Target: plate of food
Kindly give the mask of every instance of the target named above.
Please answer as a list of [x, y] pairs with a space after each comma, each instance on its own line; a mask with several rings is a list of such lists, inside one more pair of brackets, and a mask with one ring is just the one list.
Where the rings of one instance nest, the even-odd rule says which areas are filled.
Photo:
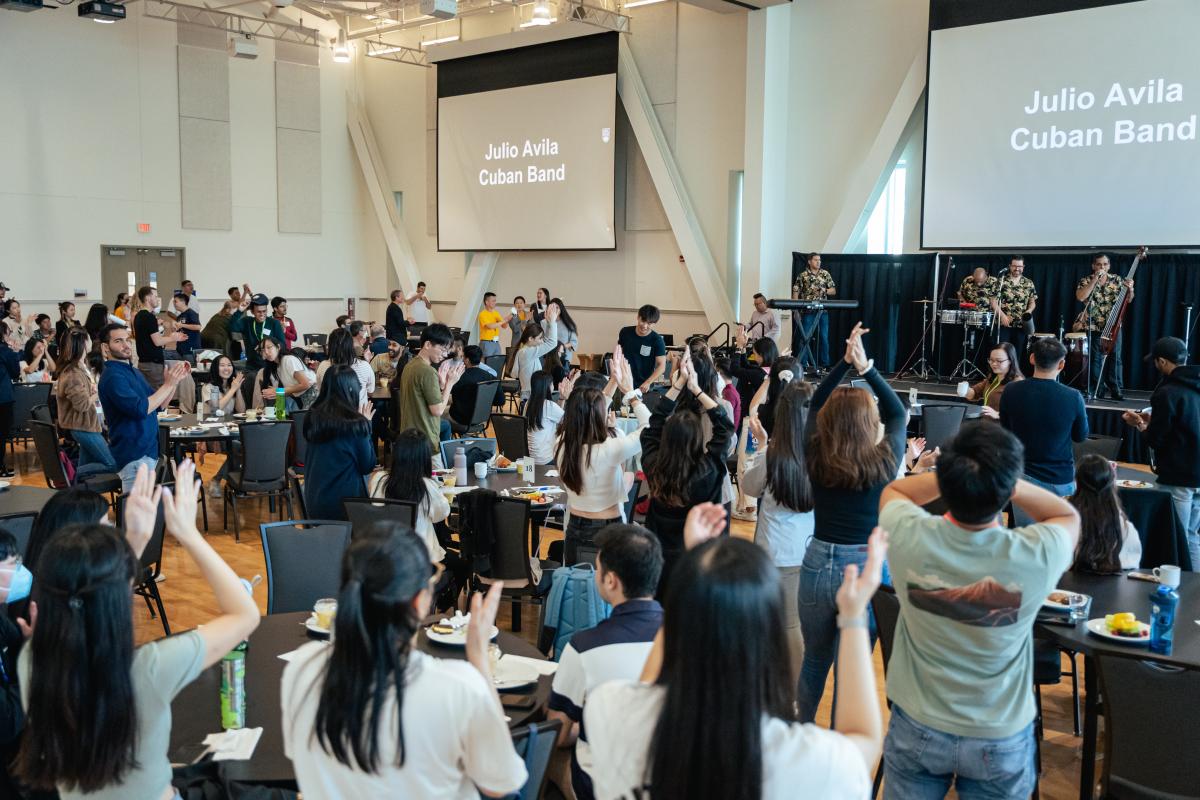
[[1129, 612], [1122, 612], [1090, 620], [1086, 624], [1088, 631], [1093, 634], [1102, 638], [1125, 644], [1144, 645], [1149, 643], [1150, 626], [1146, 623], [1137, 620], [1136, 615]]
[[1150, 482], [1137, 480], [1122, 479], [1117, 481], [1117, 485], [1122, 488], [1137, 489], [1146, 489], [1153, 488], [1154, 484]]
[[1048, 609], [1066, 612], [1085, 604], [1089, 599], [1087, 595], [1061, 590], [1055, 590], [1049, 594], [1043, 603], [1043, 607]]
[[[444, 618], [425, 629], [426, 635], [431, 641], [448, 646], [465, 647], [470, 616], [456, 612], [453, 618]], [[494, 624], [491, 631], [490, 638], [494, 640], [500, 631]]]
[[169, 422], [178, 421], [181, 419], [181, 415], [177, 414], [161, 413], [157, 416], [160, 422]]
[[492, 465], [493, 469], [497, 472], [511, 473], [517, 471], [515, 463], [503, 455], [497, 455]]
[[523, 499], [528, 500], [535, 505], [546, 505], [552, 503], [553, 500], [549, 493], [536, 487], [516, 487], [508, 490], [509, 495], [518, 499]]

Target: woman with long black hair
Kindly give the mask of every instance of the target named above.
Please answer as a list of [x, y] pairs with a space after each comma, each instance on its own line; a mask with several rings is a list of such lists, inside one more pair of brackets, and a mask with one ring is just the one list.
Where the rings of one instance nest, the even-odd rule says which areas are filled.
[[[185, 461], [178, 467], [176, 492], [154, 488], [150, 470], [141, 466], [125, 505], [125, 531], [103, 524], [73, 524], [58, 532], [42, 550], [32, 596], [37, 608], [29, 643], [19, 655], [18, 670], [27, 723], [15, 765], [16, 776], [34, 790], [57, 790], [63, 800], [165, 799], [175, 797], [168, 751], [171, 727], [171, 701], [184, 687], [250, 635], [259, 623], [259, 610], [237, 576], [204, 539], [195, 526], [199, 485], [193, 462]], [[134, 647], [130, 586], [138, 572], [138, 558], [153, 533], [160, 497], [167, 529], [199, 569], [214, 594], [220, 613], [192, 631]]]
[[[532, 374], [530, 382], [530, 394], [523, 413], [526, 421], [528, 452], [538, 466], [554, 463], [554, 445], [558, 427], [564, 415], [563, 408], [551, 399], [553, 384], [552, 376], [547, 371], [539, 370]], [[570, 384], [560, 389], [560, 396], [570, 397]], [[570, 381], [569, 377], [564, 381]]]
[[319, 395], [303, 422], [307, 442], [304, 489], [305, 507], [310, 519], [346, 520], [342, 499], [346, 497], [360, 497], [366, 494], [365, 478], [376, 465], [371, 423], [375, 410], [370, 402], [359, 404], [360, 383], [353, 369], [339, 365], [326, 370]]
[[42, 552], [54, 537], [69, 526], [77, 524], [96, 524], [104, 522], [107, 518], [110, 507], [109, 503], [103, 496], [92, 490], [79, 486], [73, 486], [54, 493], [34, 521], [24, 555], [25, 564], [37, 576], [37, 565]]
[[[206, 415], [215, 416], [219, 412], [226, 417], [246, 412], [245, 398], [242, 389], [246, 373], [238, 372], [229, 356], [222, 353], [211, 362], [209, 370], [209, 381], [200, 387], [198, 399], [203, 399], [206, 404]], [[209, 497], [219, 498], [223, 495], [222, 482], [229, 471], [241, 462], [241, 442], [234, 438], [228, 445], [198, 443], [197, 449], [214, 447], [226, 449], [227, 457], [208, 485]]]
[[[643, 471], [646, 476], [650, 500], [645, 522], [647, 528], [656, 534], [662, 546], [664, 562], [656, 597], [665, 596], [674, 566], [683, 552], [683, 528], [689, 509], [698, 504], [709, 502], [723, 504], [723, 490], [728, 471], [726, 465], [727, 450], [733, 436], [733, 425], [724, 409], [700, 386], [690, 359], [685, 356], [675, 371], [671, 387], [655, 407], [648, 426], [641, 434]], [[707, 435], [700, 413], [687, 408], [676, 410], [676, 400], [685, 388], [702, 410], [709, 423], [711, 434]]]
[[409, 428], [398, 433], [393, 441], [391, 464], [388, 470], [381, 470], [373, 474], [368, 493], [370, 497], [417, 503], [416, 533], [426, 544], [432, 563], [441, 562], [447, 553], [436, 535], [435, 525], [446, 520], [450, 512], [450, 506], [432, 476], [432, 447], [427, 437], [415, 428]]
[[324, 377], [327, 370], [335, 366], [343, 366], [351, 368], [360, 381], [359, 399], [355, 407], [369, 402], [369, 397], [375, 388], [375, 376], [369, 363], [361, 358], [355, 349], [353, 338], [346, 328], [337, 328], [329, 334], [326, 344], [327, 359], [321, 362], [315, 374], [316, 382], [319, 388], [324, 385]]
[[316, 641], [302, 647], [284, 669], [281, 688], [284, 751], [294, 764], [298, 786], [308, 800], [338, 800], [355, 797], [413, 797], [467, 800], [480, 794], [498, 798], [520, 789], [528, 776], [522, 759], [516, 754], [492, 677], [488, 648], [502, 587], [495, 583], [487, 595], [473, 596], [466, 640], [466, 660], [433, 658], [415, 648], [423, 617], [431, 611], [433, 571], [426, 546], [408, 528], [381, 521], [356, 537], [342, 557], [342, 583], [331, 646]]
[[762, 549], [740, 538], [720, 536], [722, 514], [713, 506], [697, 506], [693, 516], [716, 510], [717, 518], [702, 534], [715, 538], [693, 547], [680, 560], [666, 597], [663, 627], [639, 683], [616, 681], [603, 684], [588, 695], [583, 719], [593, 760], [591, 772], [597, 800], [638, 797], [702, 800], [783, 800], [802, 796], [831, 800], [868, 798], [871, 788], [870, 771], [880, 753], [883, 730], [864, 615], [878, 584], [886, 551], [886, 534], [873, 535], [870, 555], [861, 571], [849, 566], [836, 599], [845, 624], [840, 638], [838, 667], [845, 691], [831, 730], [794, 720], [795, 685], [790, 678], [778, 571]]
[[543, 320], [551, 300], [551, 296], [549, 288], [541, 287], [536, 290], [535, 302], [530, 308], [532, 321], [540, 324]]
[[558, 308], [552, 305], [547, 311], [543, 322], [526, 324], [516, 346], [511, 353], [507, 371], [519, 380], [521, 399], [527, 399], [531, 390], [531, 377], [534, 372], [542, 369], [542, 358], [558, 347]]
[[267, 335], [259, 342], [259, 352], [263, 360], [263, 366], [256, 374], [252, 395], [254, 408], [262, 409], [266, 406], [274, 407], [277, 388], [282, 387], [284, 391], [286, 410], [290, 412], [300, 408], [305, 408], [307, 400], [312, 394], [313, 383], [303, 362], [296, 356], [284, 352], [282, 345], [275, 337]]
[[569, 313], [565, 304], [560, 298], [553, 298], [550, 303], [557, 308], [557, 341], [561, 347], [561, 359], [564, 366], [569, 366], [578, 347], [578, 336], [577, 325]]
[[773, 433], [775, 410], [775, 405], [783, 389], [791, 382], [804, 379], [802, 367], [796, 359], [790, 356], [779, 356], [772, 365], [768, 379], [759, 387], [751, 401], [748, 416], [759, 420], [764, 431], [769, 435]]
[[999, 419], [1000, 399], [1007, 384], [1024, 379], [1016, 350], [1011, 342], [1002, 342], [995, 345], [990, 351], [988, 361], [991, 372], [989, 376], [970, 386], [964, 381], [959, 384], [958, 391], [966, 400], [978, 402], [982, 405], [983, 415], [993, 419]]
[[1080, 512], [1081, 530], [1072, 570], [1102, 574], [1114, 574], [1141, 566], [1142, 546], [1138, 531], [1125, 514], [1117, 491], [1115, 466], [1102, 456], [1089, 453], [1078, 460], [1075, 473], [1076, 491], [1068, 500]]
[[742, 478], [740, 485], [743, 492], [759, 500], [754, 540], [768, 552], [779, 571], [784, 591], [785, 628], [794, 680], [799, 679], [804, 650], [798, 607], [798, 596], [801, 566], [814, 529], [813, 495], [808, 473], [805, 448], [805, 427], [813, 388], [810, 383], [797, 380], [787, 384], [776, 400], [773, 435], [767, 435], [760, 418], [748, 417], [751, 432], [758, 445], [758, 457]]

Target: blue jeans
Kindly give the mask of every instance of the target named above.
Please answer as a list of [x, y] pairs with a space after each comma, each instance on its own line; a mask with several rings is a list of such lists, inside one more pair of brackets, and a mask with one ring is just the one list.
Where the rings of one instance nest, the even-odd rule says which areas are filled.
[[[1068, 497], [1074, 494], [1076, 490], [1076, 485], [1074, 481], [1066, 484], [1053, 484], [1037, 479], [1025, 474], [1022, 479], [1041, 488], [1045, 489], [1060, 497]], [[1014, 504], [1013, 511], [1012, 527], [1019, 527], [1033, 524], [1034, 520]]]
[[1170, 486], [1161, 483], [1159, 487], [1170, 491], [1175, 510], [1186, 533], [1188, 549], [1192, 564], [1192, 571], [1200, 572], [1200, 488]]
[[[815, 538], [810, 541], [800, 570], [798, 600], [798, 610], [804, 645], [804, 655], [798, 690], [799, 721], [812, 722], [822, 698], [828, 673], [835, 663], [838, 641], [836, 594], [841, 585], [845, 569], [849, 564], [856, 564], [861, 569], [867, 559], [867, 545], [834, 545]], [[870, 635], [873, 648], [876, 633], [874, 618], [870, 615]], [[891, 583], [885, 564], [883, 582]], [[836, 684], [833, 704], [836, 708]]]
[[118, 472], [122, 483], [122, 492], [127, 494], [132, 490], [136, 477], [139, 466], [145, 464], [151, 472], [153, 478], [153, 473], [156, 467], [158, 458], [145, 456], [128, 463]]
[[926, 726], [912, 719], [897, 705], [893, 705], [891, 719], [884, 747], [884, 800], [938, 800], [945, 797], [953, 783], [961, 800], [1024, 800], [1030, 796], [1036, 782], [1035, 745], [1032, 722], [1016, 734], [998, 740], [951, 735]]
[[[801, 313], [801, 326], [803, 334], [809, 341], [801, 355], [802, 366], [810, 366], [814, 364], [814, 351], [816, 355], [816, 365], [822, 368], [828, 367], [830, 362], [829, 349], [829, 319], [826, 311]], [[819, 342], [815, 342], [812, 337], [814, 329], [817, 330]]]
[[496, 355], [500, 355], [502, 351], [498, 340], [481, 340], [479, 345], [485, 358]]
[[112, 455], [107, 442], [101, 433], [77, 430], [68, 431], [79, 446], [79, 457], [76, 469], [76, 478], [80, 479], [105, 472], [110, 473], [116, 472], [117, 465]]

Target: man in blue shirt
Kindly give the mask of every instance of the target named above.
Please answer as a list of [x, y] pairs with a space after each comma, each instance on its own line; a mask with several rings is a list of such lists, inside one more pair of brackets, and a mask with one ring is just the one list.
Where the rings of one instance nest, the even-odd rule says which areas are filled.
[[636, 326], [626, 326], [619, 331], [618, 344], [630, 366], [635, 388], [641, 392], [646, 392], [658, 378], [663, 375], [666, 367], [666, 350], [665, 341], [661, 335], [654, 331], [653, 326], [660, 320], [660, 313], [657, 307], [647, 304], [638, 309]]
[[187, 339], [177, 343], [176, 349], [179, 355], [186, 360], [193, 352], [201, 347], [200, 332], [202, 327], [198, 313], [189, 307], [189, 297], [182, 292], [178, 292], [173, 299], [173, 303], [178, 329], [187, 335]]
[[595, 579], [601, 597], [613, 607], [612, 615], [594, 628], [576, 633], [565, 648], [553, 681], [548, 714], [563, 721], [557, 744], [563, 747], [575, 744], [571, 765], [572, 787], [578, 800], [591, 800], [593, 793], [590, 772], [592, 761], [585, 731], [582, 726], [583, 710], [587, 694], [603, 683], [615, 680], [638, 681], [656, 635], [662, 624], [663, 610], [654, 598], [663, 564], [662, 549], [657, 537], [642, 526], [630, 524], [614, 524], [603, 529], [595, 539], [599, 547]]
[[100, 331], [100, 339], [106, 363], [98, 384], [99, 397], [109, 429], [110, 449], [117, 464], [124, 492], [131, 491], [139, 466], [144, 463], [153, 470], [159, 456], [157, 411], [170, 400], [178, 384], [188, 376], [189, 366], [186, 362], [174, 362], [164, 370], [162, 386], [154, 391], [140, 371], [132, 367], [133, 347], [128, 329], [122, 325], [110, 324]]

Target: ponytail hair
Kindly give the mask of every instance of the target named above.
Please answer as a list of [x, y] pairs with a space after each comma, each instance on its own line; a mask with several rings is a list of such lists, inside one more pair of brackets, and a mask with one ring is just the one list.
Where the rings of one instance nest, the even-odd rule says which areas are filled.
[[[319, 700], [313, 734], [324, 751], [349, 768], [377, 775], [381, 758], [392, 758], [379, 752], [378, 730], [382, 724], [395, 724], [397, 748], [394, 763], [398, 768], [405, 765], [406, 751], [403, 724], [405, 678], [412, 648], [412, 640], [421, 623], [415, 600], [421, 592], [427, 590], [433, 571], [425, 544], [409, 527], [381, 520], [353, 540], [343, 557], [342, 576], [331, 654], [322, 676], [318, 680]], [[396, 720], [380, 719], [392, 692], [395, 697]]]

